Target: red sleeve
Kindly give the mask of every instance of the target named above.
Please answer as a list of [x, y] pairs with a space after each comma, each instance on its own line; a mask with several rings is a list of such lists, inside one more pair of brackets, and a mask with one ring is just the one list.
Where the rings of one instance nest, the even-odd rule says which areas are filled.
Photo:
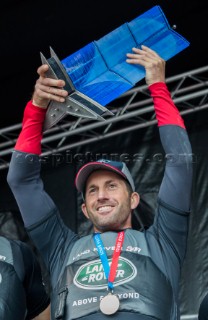
[[172, 99], [169, 91], [165, 83], [163, 82], [159, 82], [151, 85], [149, 87], [150, 92], [153, 99], [156, 116], [156, 117], [158, 121], [158, 126], [169, 125], [176, 125], [181, 127], [185, 129], [185, 126], [182, 118]]
[[15, 150], [35, 154], [41, 154], [41, 145], [43, 126], [45, 115], [47, 109], [40, 108], [33, 105], [31, 101], [29, 101], [26, 106], [24, 113], [22, 127], [22, 129], [15, 146]]

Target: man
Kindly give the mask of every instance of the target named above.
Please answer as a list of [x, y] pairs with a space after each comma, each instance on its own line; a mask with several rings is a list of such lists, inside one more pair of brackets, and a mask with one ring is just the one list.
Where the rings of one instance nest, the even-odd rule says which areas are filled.
[[117, 319], [134, 319], [145, 320], [149, 319], [172, 320], [179, 319], [178, 291], [180, 272], [186, 249], [186, 245], [191, 192], [192, 174], [191, 148], [183, 121], [171, 98], [165, 83], [165, 61], [158, 56], [156, 52], [145, 46], [140, 49], [133, 48], [133, 53], [127, 53], [127, 63], [144, 66], [146, 73], [146, 82], [152, 95], [162, 143], [167, 156], [165, 172], [158, 198], [158, 205], [153, 226], [143, 232], [132, 230], [131, 219], [132, 211], [139, 203], [139, 196], [135, 189], [134, 183], [130, 173], [124, 163], [107, 161], [91, 162], [83, 166], [77, 174], [75, 183], [78, 191], [82, 192], [84, 202], [82, 206], [83, 214], [94, 223], [94, 234], [81, 238], [66, 227], [61, 219], [54, 202], [44, 190], [40, 175], [40, 162], [38, 156], [41, 152], [42, 129], [46, 110], [49, 100], [62, 102], [67, 95], [63, 81], [45, 78], [47, 68], [45, 64], [38, 69], [39, 78], [36, 83], [33, 97], [26, 107], [24, 115], [23, 127], [13, 153], [8, 176], [8, 181], [19, 206], [28, 232], [41, 253], [50, 272], [52, 287], [52, 319], [80, 319], [84, 320]]
[[25, 243], [20, 241], [7, 239], [6, 237], [0, 236], [0, 319], [11, 320], [28, 320], [32, 319], [41, 320], [50, 320], [49, 298], [46, 292], [42, 281], [41, 270], [36, 258], [30, 247]]

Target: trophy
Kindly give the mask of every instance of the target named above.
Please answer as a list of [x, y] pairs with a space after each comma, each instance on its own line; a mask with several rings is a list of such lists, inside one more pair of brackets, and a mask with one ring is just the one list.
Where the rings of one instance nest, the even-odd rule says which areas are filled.
[[112, 101], [136, 85], [136, 83], [145, 77], [145, 71], [144, 67], [137, 65], [131, 65], [126, 62], [126, 53], [132, 51], [132, 47], [140, 48], [142, 44], [156, 51], [165, 62], [189, 46], [189, 42], [172, 28], [169, 24], [160, 6], [155, 6], [131, 21], [123, 24], [114, 30], [98, 40], [91, 42], [79, 50], [60, 61], [51, 47], [50, 50], [51, 57], [47, 60], [41, 52], [41, 60], [43, 64], [48, 64], [49, 69], [46, 75], [51, 78], [65, 80], [65, 85], [64, 89], [68, 91], [68, 95], [63, 103], [52, 101], [49, 104], [44, 125], [44, 131], [49, 129], [56, 124], [67, 115], [105, 121], [103, 114], [114, 115], [106, 106]]

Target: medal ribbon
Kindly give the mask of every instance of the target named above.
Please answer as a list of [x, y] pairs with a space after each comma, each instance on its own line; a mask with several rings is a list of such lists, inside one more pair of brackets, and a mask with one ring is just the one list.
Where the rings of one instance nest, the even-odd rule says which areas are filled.
[[109, 266], [107, 255], [102, 241], [99, 233], [98, 233], [93, 236], [98, 252], [100, 258], [104, 269], [105, 275], [108, 281], [108, 287], [111, 292], [113, 289], [113, 283], [115, 279], [116, 275], [116, 271], [118, 266], [119, 257], [121, 252], [122, 245], [124, 240], [124, 235], [125, 235], [124, 231], [120, 231], [117, 236], [115, 248], [113, 256], [111, 266]]

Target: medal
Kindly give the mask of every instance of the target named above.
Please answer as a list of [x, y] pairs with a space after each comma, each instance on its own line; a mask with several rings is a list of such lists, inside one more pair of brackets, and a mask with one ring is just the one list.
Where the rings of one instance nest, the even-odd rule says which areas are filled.
[[120, 303], [118, 296], [113, 294], [113, 283], [116, 277], [116, 272], [118, 265], [119, 258], [121, 251], [122, 246], [124, 239], [124, 231], [120, 231], [117, 236], [115, 249], [113, 254], [111, 266], [109, 266], [109, 264], [107, 256], [101, 239], [100, 234], [94, 234], [94, 241], [95, 243], [102, 263], [106, 278], [108, 281], [108, 288], [109, 292], [106, 296], [101, 299], [100, 304], [100, 309], [102, 313], [106, 315], [110, 315], [114, 314], [118, 311]]
[[112, 294], [113, 293], [110, 293], [104, 297], [100, 302], [100, 309], [102, 313], [107, 315], [111, 315], [115, 313], [116, 313], [119, 308], [119, 300], [117, 296]]

